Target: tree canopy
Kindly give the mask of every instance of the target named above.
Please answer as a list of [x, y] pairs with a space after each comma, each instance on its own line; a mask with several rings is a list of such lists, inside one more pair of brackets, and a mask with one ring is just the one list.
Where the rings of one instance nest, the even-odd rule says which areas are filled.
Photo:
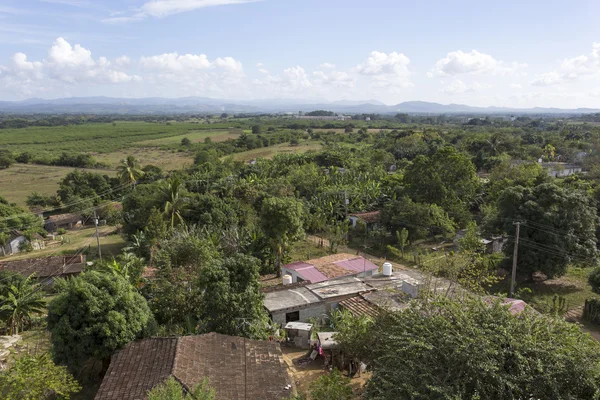
[[412, 302], [409, 308], [400, 312], [382, 313], [369, 333], [368, 350], [365, 355], [373, 370], [373, 375], [367, 386], [365, 399], [425, 398], [430, 399], [527, 399], [531, 398], [554, 399], [587, 399], [598, 398], [600, 391], [600, 344], [576, 325], [528, 310], [516, 316], [497, 300], [435, 298], [428, 302]]
[[145, 299], [138, 293], [124, 277], [92, 271], [67, 280], [58, 280], [57, 285], [58, 294], [49, 304], [47, 321], [53, 347], [53, 355], [56, 362], [68, 366], [71, 371], [78, 372], [85, 362], [89, 359], [107, 360], [117, 350], [129, 342], [141, 337], [149, 331], [153, 318]]

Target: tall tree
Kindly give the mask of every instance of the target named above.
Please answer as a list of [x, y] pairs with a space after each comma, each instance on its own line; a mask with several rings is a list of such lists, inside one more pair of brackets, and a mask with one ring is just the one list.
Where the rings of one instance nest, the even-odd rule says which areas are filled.
[[365, 353], [365, 359], [373, 369], [373, 375], [367, 386], [365, 396], [366, 400], [425, 399], [595, 399], [600, 392], [600, 344], [578, 327], [561, 319], [543, 315], [527, 310], [515, 317], [500, 301], [489, 302], [478, 298], [466, 299], [433, 298], [427, 302], [412, 302], [408, 309], [398, 312], [381, 313], [368, 335], [370, 342]]
[[300, 239], [304, 233], [303, 226], [303, 222], [304, 208], [301, 202], [293, 198], [268, 198], [263, 201], [260, 215], [261, 221], [261, 226], [266, 236], [269, 238], [275, 259], [275, 267], [277, 276], [281, 276], [281, 263], [283, 258], [291, 243]]
[[22, 330], [26, 322], [31, 319], [32, 314], [40, 314], [44, 311], [45, 303], [42, 298], [41, 286], [33, 281], [33, 275], [23, 279], [19, 279], [13, 280], [7, 288], [6, 293], [0, 296], [0, 316], [2, 320], [7, 321], [11, 335], [16, 335]]
[[117, 173], [122, 183], [127, 183], [131, 184], [135, 187], [136, 184], [139, 179], [144, 176], [144, 172], [141, 168], [137, 159], [131, 155], [130, 155], [123, 159], [117, 169]]
[[163, 185], [162, 194], [163, 208], [164, 214], [170, 221], [171, 228], [174, 228], [176, 225], [184, 222], [183, 216], [188, 207], [188, 199], [186, 196], [186, 190], [180, 178], [176, 177], [172, 177], [167, 180], [165, 187]]
[[144, 336], [153, 318], [145, 299], [136, 291], [126, 279], [120, 276], [92, 271], [70, 279], [57, 281], [58, 294], [49, 305], [47, 320], [53, 346], [53, 355], [57, 363], [66, 364], [71, 372], [79, 372], [84, 363], [91, 358], [102, 360], [106, 369], [112, 353], [131, 341]]
[[[569, 264], [573, 263], [590, 266], [596, 265], [598, 260], [598, 251], [596, 247], [596, 230], [598, 219], [592, 199], [584, 192], [562, 188], [553, 183], [545, 183], [532, 188], [525, 188], [521, 186], [511, 187], [503, 191], [498, 200], [498, 212], [494, 225], [510, 235], [514, 235], [515, 228], [513, 223], [518, 221], [523, 222], [521, 226], [518, 259], [518, 273], [532, 277], [535, 272], [541, 272], [550, 278], [563, 275], [566, 271]], [[504, 249], [506, 257], [512, 257], [514, 246], [514, 240], [510, 240]]]
[[260, 265], [256, 258], [240, 254], [237, 254], [222, 261], [214, 262], [204, 268], [197, 284], [202, 292], [202, 299], [198, 317], [201, 321], [202, 331], [219, 333], [258, 339], [265, 339], [268, 334], [268, 317], [263, 307], [263, 296], [260, 290], [259, 275]]
[[470, 217], [468, 211], [477, 193], [479, 186], [479, 180], [476, 174], [475, 166], [467, 156], [459, 152], [453, 147], [443, 147], [430, 157], [418, 156], [406, 170], [404, 178], [411, 197], [416, 201], [439, 205], [451, 215], [458, 223], [465, 223]]

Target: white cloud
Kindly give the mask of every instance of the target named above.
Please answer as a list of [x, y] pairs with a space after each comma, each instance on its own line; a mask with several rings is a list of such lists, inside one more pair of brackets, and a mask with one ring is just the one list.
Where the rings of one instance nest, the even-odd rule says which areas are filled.
[[522, 85], [520, 84], [509, 84], [509, 87], [515, 89], [522, 89]]
[[136, 75], [129, 75], [124, 72], [112, 69], [112, 62], [105, 57], [100, 57], [96, 60], [93, 59], [91, 51], [78, 44], [73, 46], [63, 38], [59, 37], [54, 42], [48, 52], [48, 56], [43, 61], [29, 61], [26, 54], [20, 52], [13, 55], [9, 64], [1, 67], [2, 75], [2, 83], [7, 86], [24, 86], [21, 91], [25, 92], [35, 85], [40, 85], [40, 82], [50, 88], [54, 83], [59, 82], [74, 84], [79, 83], [121, 83], [139, 81], [140, 77]]
[[411, 74], [408, 68], [410, 61], [408, 57], [401, 53], [393, 52], [388, 54], [383, 52], [373, 51], [365, 62], [358, 65], [355, 69], [359, 74], [369, 76], [372, 78], [374, 86], [378, 87], [393, 86], [406, 87], [413, 86], [409, 79]]
[[451, 83], [441, 89], [442, 92], [448, 94], [461, 94], [466, 93], [475, 92], [491, 88], [493, 86], [488, 84], [484, 84], [476, 82], [470, 85], [467, 84], [461, 80], [455, 78]]
[[241, 62], [231, 57], [217, 58], [211, 62], [205, 54], [190, 54], [180, 55], [176, 52], [146, 57], [141, 57], [140, 61], [140, 65], [147, 69], [167, 73], [178, 73], [183, 77], [190, 76], [200, 71], [204, 71], [215, 70], [233, 77], [243, 77], [244, 73], [243, 66]]
[[319, 70], [313, 72], [313, 76], [315, 79], [316, 83], [324, 85], [332, 85], [338, 87], [353, 87], [355, 83], [355, 79], [353, 76], [346, 72], [334, 70]]
[[593, 43], [591, 53], [588, 55], [583, 55], [563, 60], [558, 69], [553, 71], [536, 75], [531, 84], [535, 86], [548, 86], [578, 79], [583, 76], [596, 74], [600, 72], [600, 43]]
[[119, 57], [115, 60], [115, 64], [120, 67], [126, 67], [130, 65], [131, 64], [131, 60], [128, 56], [124, 55]]
[[323, 69], [335, 69], [336, 67], [336, 65], [331, 63], [321, 63], [319, 67]]
[[227, 5], [234, 5], [255, 2], [261, 0], [153, 0], [145, 3], [130, 16], [108, 18], [103, 22], [114, 23], [121, 23], [141, 20], [150, 17], [160, 18], [175, 14], [197, 10], [203, 8]]
[[502, 61], [497, 60], [490, 55], [474, 50], [468, 53], [458, 50], [447, 54], [447, 56], [437, 61], [434, 67], [426, 74], [430, 77], [439, 76], [454, 76], [462, 74], [483, 74], [487, 73], [491, 74], [504, 75], [513, 73], [527, 66], [527, 64], [522, 64], [514, 62], [510, 63], [506, 63]]

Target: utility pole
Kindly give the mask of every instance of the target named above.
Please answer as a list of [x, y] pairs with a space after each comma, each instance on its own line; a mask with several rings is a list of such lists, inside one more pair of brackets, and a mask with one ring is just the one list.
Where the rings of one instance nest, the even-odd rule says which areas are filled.
[[97, 214], [95, 209], [94, 211], [94, 218], [96, 235], [97, 241], [98, 252], [99, 258], [101, 263], [102, 261], [102, 257], [100, 243], [98, 227], [98, 219]]
[[518, 247], [520, 231], [520, 226], [521, 222], [516, 222], [512, 225], [516, 225], [515, 242], [514, 246], [513, 261], [511, 281], [510, 286], [509, 297], [512, 297], [514, 293], [515, 282], [516, 278], [517, 263]]
[[347, 191], [344, 191], [344, 199], [345, 215], [346, 219], [348, 216], [348, 208], [349, 200], [347, 196]]

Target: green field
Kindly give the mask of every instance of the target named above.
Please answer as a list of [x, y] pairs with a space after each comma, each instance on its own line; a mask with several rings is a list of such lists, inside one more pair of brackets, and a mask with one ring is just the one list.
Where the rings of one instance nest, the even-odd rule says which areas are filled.
[[234, 159], [241, 161], [248, 161], [259, 158], [271, 158], [277, 154], [294, 153], [304, 153], [311, 150], [318, 150], [322, 148], [321, 142], [317, 141], [303, 141], [298, 145], [292, 146], [288, 143], [280, 144], [273, 146], [255, 149], [240, 153], [234, 154]]
[[136, 146], [151, 147], [162, 147], [167, 146], [180, 145], [182, 138], [188, 138], [193, 143], [203, 142], [206, 138], [210, 137], [213, 142], [218, 142], [238, 138], [238, 134], [229, 133], [229, 130], [199, 130], [195, 131], [190, 131], [185, 134], [141, 141], [135, 143]]
[[20, 129], [6, 129], [0, 130], [0, 143], [7, 149], [14, 153], [18, 153], [28, 151], [34, 153], [83, 152], [108, 153], [129, 148], [139, 142], [157, 139], [162, 139], [177, 136], [179, 141], [190, 132], [214, 131], [218, 129], [228, 128], [227, 126], [214, 124], [210, 125], [205, 125], [190, 123], [171, 123], [127, 122], [119, 121], [114, 124], [110, 123], [96, 123], [51, 127], [31, 127]]

